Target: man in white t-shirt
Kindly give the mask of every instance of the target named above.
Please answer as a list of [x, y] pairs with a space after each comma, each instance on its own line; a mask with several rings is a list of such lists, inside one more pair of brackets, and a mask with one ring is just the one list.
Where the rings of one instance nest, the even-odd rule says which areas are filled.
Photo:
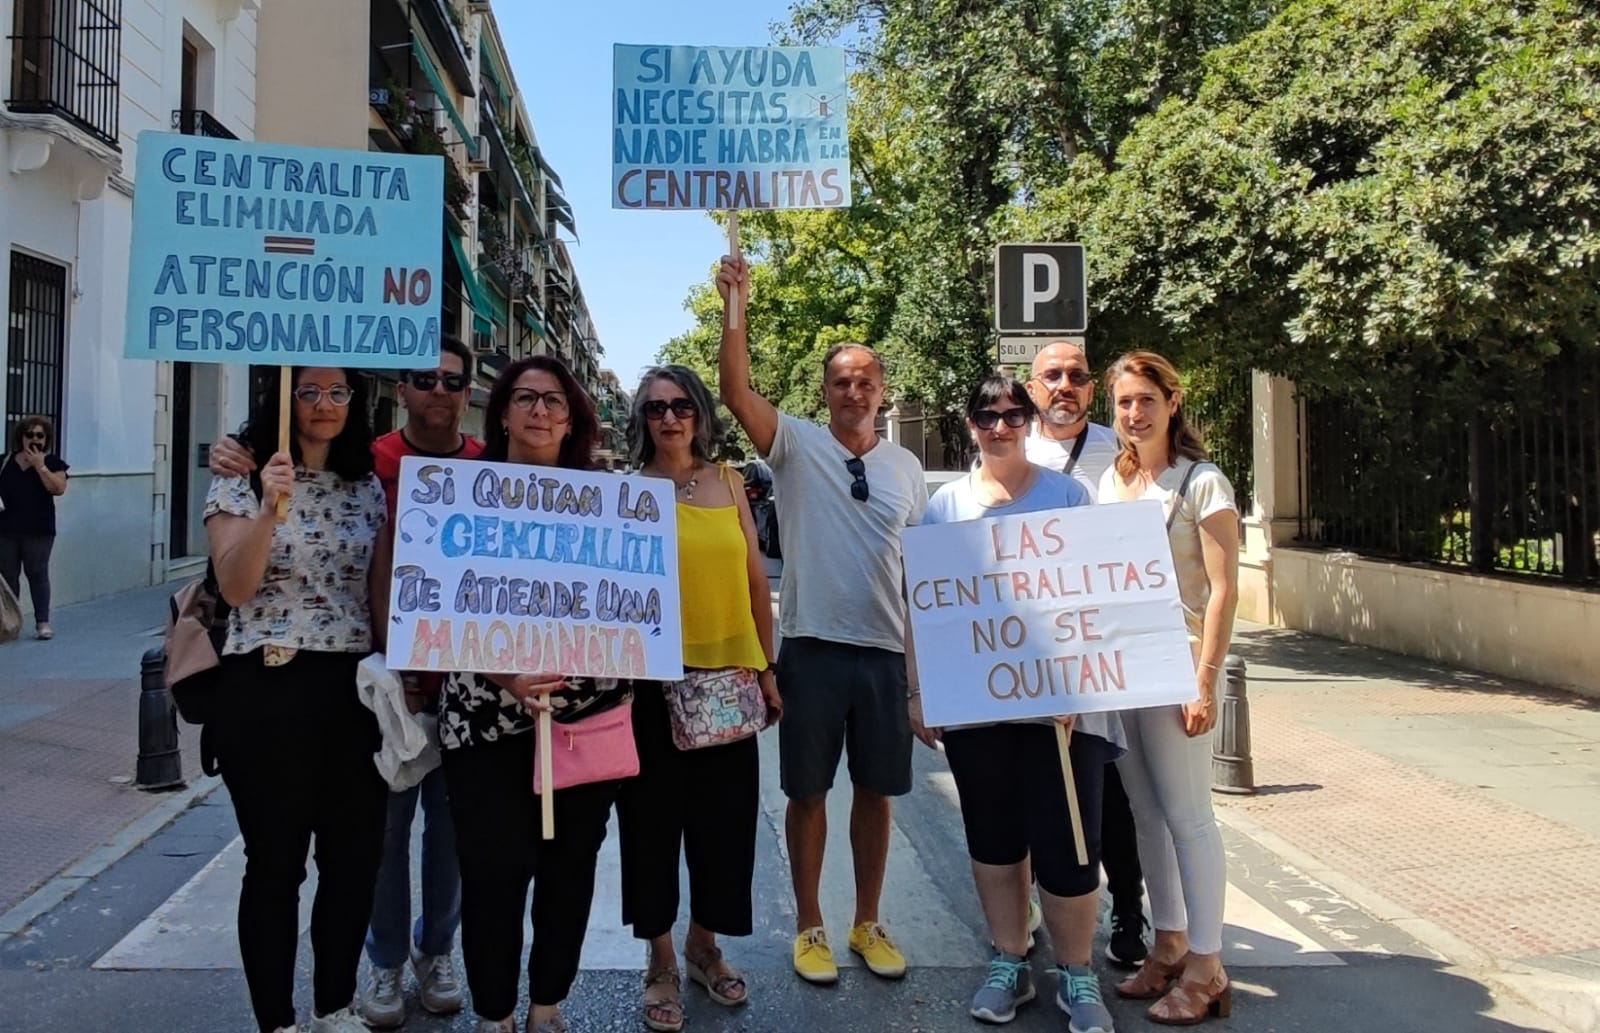
[[[752, 388], [744, 312], [749, 280], [743, 256], [725, 256], [717, 282], [726, 304], [719, 359], [720, 395], [772, 469], [785, 556], [780, 592], [781, 647], [776, 674], [784, 705], [779, 730], [781, 781], [788, 799], [786, 834], [797, 913], [793, 968], [807, 982], [833, 983], [839, 974], [823, 927], [819, 895], [827, 827], [825, 801], [846, 748], [854, 791], [850, 826], [857, 898], [849, 945], [879, 977], [899, 978], [906, 964], [878, 919], [891, 825], [891, 798], [911, 790], [911, 739], [907, 709], [900, 531], [919, 522], [928, 499], [924, 471], [912, 452], [878, 437], [874, 424], [885, 393], [883, 364], [873, 349], [861, 344], [837, 344], [825, 357], [823, 391], [830, 417], [826, 428], [782, 413]], [[737, 287], [737, 327], [729, 327], [727, 298]]]
[[[1115, 460], [1120, 447], [1112, 430], [1087, 419], [1094, 392], [1094, 381], [1084, 349], [1071, 341], [1057, 341], [1046, 346], [1035, 358], [1027, 387], [1041, 415], [1025, 444], [1025, 455], [1030, 462], [1069, 474], [1096, 497], [1102, 476]], [[1131, 808], [1114, 765], [1107, 766], [1101, 812], [1102, 861], [1112, 899], [1112, 934], [1106, 950], [1107, 958], [1117, 964], [1130, 967], [1140, 963], [1148, 952], [1143, 937], [1142, 875]]]

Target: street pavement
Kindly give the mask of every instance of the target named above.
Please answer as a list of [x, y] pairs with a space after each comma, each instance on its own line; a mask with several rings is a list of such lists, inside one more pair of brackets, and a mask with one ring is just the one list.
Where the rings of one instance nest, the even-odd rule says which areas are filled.
[[[1600, 704], [1293, 633], [1241, 626], [1237, 650], [1248, 662], [1257, 795], [1217, 799], [1230, 861], [1225, 960], [1236, 986], [1234, 1016], [1215, 1027], [1243, 1031], [1551, 1031], [1600, 1029], [1593, 1016], [1600, 975], [1600, 749]], [[57, 640], [0, 647], [0, 1031], [251, 1029], [232, 919], [243, 858], [227, 796], [202, 779], [180, 794], [145, 794], [112, 780], [132, 775], [139, 653], [156, 642], [167, 589], [151, 589], [60, 610]], [[801, 985], [787, 967], [793, 926], [773, 732], [763, 736], [756, 934], [724, 945], [751, 980], [751, 1005], [728, 1012], [687, 987], [688, 1030], [952, 1031], [978, 1029], [965, 1004], [984, 974], [985, 934], [972, 887], [952, 782], [941, 755], [917, 747], [914, 793], [897, 805], [883, 915], [913, 967], [905, 980], [888, 984], [866, 973], [842, 947], [851, 911], [846, 785], [832, 793], [824, 910], [845, 971], [837, 988]], [[642, 948], [621, 926], [614, 834], [606, 841], [580, 979], [565, 1010], [574, 1030], [636, 1030]], [[1066, 1029], [1053, 1005], [1047, 941], [1033, 955], [1042, 1000], [1020, 1011], [1016, 1030]], [[1135, 1003], [1111, 1000], [1119, 1030], [1153, 1029]], [[413, 1018], [407, 1029], [469, 1031], [471, 1018]], [[299, 1001], [309, 1003], [309, 942], [302, 941]], [[1115, 974], [1097, 960], [1108, 995]], [[197, 772], [190, 744], [184, 770]]]

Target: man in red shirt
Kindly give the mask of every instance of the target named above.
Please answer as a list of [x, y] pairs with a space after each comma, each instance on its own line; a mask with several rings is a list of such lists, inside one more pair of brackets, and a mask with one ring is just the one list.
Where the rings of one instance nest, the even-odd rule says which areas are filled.
[[[460, 916], [460, 885], [453, 831], [442, 768], [433, 770], [414, 788], [391, 793], [384, 845], [366, 947], [372, 970], [358, 1006], [366, 1022], [375, 1028], [392, 1028], [404, 1023], [403, 967], [408, 955], [424, 1009], [435, 1014], [453, 1014], [462, 1007], [462, 994], [451, 955]], [[475, 460], [484, 450], [484, 442], [460, 432], [459, 424], [470, 397], [473, 361], [469, 349], [458, 338], [442, 338], [438, 368], [406, 371], [396, 390], [407, 417], [404, 427], [377, 438], [372, 447], [376, 473], [386, 494], [390, 521], [394, 521], [401, 459], [407, 455]], [[411, 921], [410, 830], [420, 797], [424, 814], [422, 853], [422, 908], [414, 927]], [[256, 467], [248, 451], [229, 438], [211, 450], [210, 470], [218, 476], [245, 476]], [[405, 674], [407, 705], [413, 712], [434, 711], [442, 678], [435, 673]]]

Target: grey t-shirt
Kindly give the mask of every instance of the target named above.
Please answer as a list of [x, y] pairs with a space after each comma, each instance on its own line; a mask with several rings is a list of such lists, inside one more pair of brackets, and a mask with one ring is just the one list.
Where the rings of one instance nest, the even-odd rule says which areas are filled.
[[776, 502], [785, 560], [780, 588], [780, 633], [784, 638], [807, 637], [904, 653], [904, 610], [900, 530], [920, 522], [928, 498], [923, 469], [911, 451], [883, 439], [862, 456], [869, 499], [861, 503], [850, 494], [853, 478], [844, 465], [854, 456], [826, 428], [782, 413], [768, 459], [774, 475]]
[[[1100, 479], [1115, 460], [1119, 447], [1115, 434], [1110, 428], [1089, 422], [1082, 433], [1087, 435], [1082, 452], [1069, 475], [1088, 490], [1091, 501], [1097, 501]], [[1024, 442], [1025, 456], [1030, 462], [1063, 473], [1077, 438], [1058, 441], [1041, 436], [1035, 426]]]

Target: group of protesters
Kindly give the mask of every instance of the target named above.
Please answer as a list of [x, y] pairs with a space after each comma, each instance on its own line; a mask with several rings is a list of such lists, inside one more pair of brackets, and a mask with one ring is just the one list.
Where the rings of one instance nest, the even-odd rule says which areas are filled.
[[[1026, 382], [995, 375], [974, 389], [965, 413], [980, 463], [930, 498], [920, 461], [875, 432], [886, 384], [882, 359], [865, 344], [836, 345], [824, 359], [825, 427], [781, 412], [751, 386], [744, 314], [748, 267], [727, 255], [716, 282], [726, 304], [719, 365], [720, 397], [774, 471], [786, 555], [777, 624], [743, 481], [720, 459], [728, 430], [705, 383], [681, 365], [649, 370], [634, 397], [626, 434], [635, 471], [674, 482], [685, 681], [664, 683], [562, 675], [400, 672], [405, 710], [436, 722], [442, 765], [396, 792], [372, 763], [383, 733], [355, 690], [359, 661], [384, 647], [400, 459], [410, 455], [593, 470], [600, 427], [594, 403], [562, 361], [539, 355], [507, 364], [488, 392], [482, 442], [459, 430], [474, 378], [470, 351], [446, 337], [436, 368], [406, 372], [397, 389], [406, 425], [374, 441], [360, 376], [341, 367], [294, 368], [287, 451], [280, 451], [276, 389], [257, 401], [241, 439], [215, 446], [205, 513], [216, 586], [231, 609], [223, 660], [228, 703], [207, 729], [246, 847], [237, 929], [253, 1010], [263, 1033], [348, 1033], [404, 1023], [408, 967], [425, 1010], [456, 1013], [465, 1003], [453, 956], [457, 932], [478, 1033], [513, 1030], [523, 971], [527, 973], [529, 1033], [566, 1031], [560, 1008], [576, 979], [608, 817], [618, 814], [624, 920], [646, 945], [640, 1018], [652, 1031], [684, 1028], [683, 975], [723, 1007], [745, 1005], [751, 988], [717, 940], [751, 935], [761, 727], [777, 724], [796, 924], [792, 963], [799, 978], [824, 985], [839, 978], [819, 904], [829, 794], [842, 756], [848, 757], [856, 905], [846, 944], [877, 977], [900, 978], [907, 966], [879, 911], [896, 797], [911, 791], [913, 739], [944, 747], [959, 793], [973, 875], [994, 952], [969, 1011], [982, 1021], [1005, 1023], [1036, 994], [1027, 955], [1040, 922], [1050, 934], [1062, 1007], [1076, 1033], [1113, 1031], [1091, 963], [1102, 860], [1113, 896], [1109, 960], [1135, 970], [1115, 991], [1152, 1001], [1151, 1020], [1184, 1025], [1229, 1011], [1229, 982], [1219, 963], [1225, 858], [1209, 802], [1209, 737], [1236, 598], [1237, 520], [1232, 490], [1185, 419], [1179, 376], [1161, 356], [1131, 352], [1106, 368], [1115, 432], [1086, 420], [1094, 384], [1083, 350], [1063, 342], [1041, 352]], [[909, 526], [1136, 499], [1162, 502], [1198, 674], [1191, 704], [1064, 718], [1088, 858], [1076, 856], [1054, 722], [933, 729], [922, 722], [921, 690], [941, 674], [916, 671], [904, 600], [900, 532]], [[536, 788], [534, 730], [544, 712], [561, 728], [630, 726], [638, 775]], [[739, 736], [704, 742], [683, 718], [697, 687], [713, 683], [747, 702], [757, 715]], [[298, 1026], [293, 996], [299, 891], [311, 845], [319, 876], [311, 917], [314, 1012]], [[410, 846], [417, 805], [423, 812], [420, 913], [412, 920]], [[679, 858], [687, 864], [690, 922], [678, 950]], [[541, 791], [553, 794], [555, 838], [540, 838]], [[1145, 946], [1143, 887], [1147, 886], [1155, 940]], [[363, 948], [370, 974], [356, 993]]]

